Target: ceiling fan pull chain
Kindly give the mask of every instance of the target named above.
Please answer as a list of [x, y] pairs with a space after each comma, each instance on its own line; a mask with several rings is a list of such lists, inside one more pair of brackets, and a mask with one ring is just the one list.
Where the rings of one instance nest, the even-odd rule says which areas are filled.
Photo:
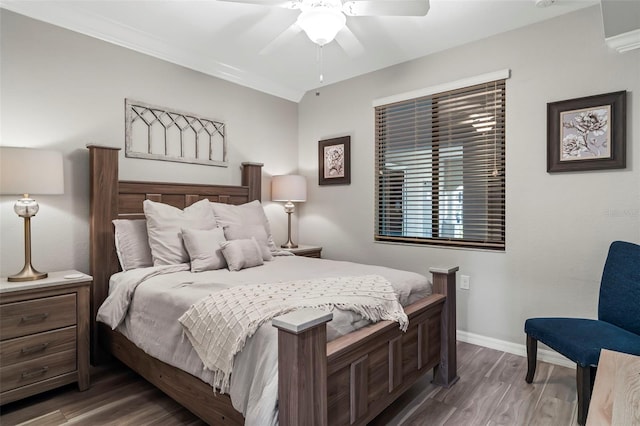
[[323, 46], [319, 45], [318, 46], [318, 57], [317, 55], [318, 64], [319, 80], [320, 84], [323, 84], [324, 80], [323, 71]]

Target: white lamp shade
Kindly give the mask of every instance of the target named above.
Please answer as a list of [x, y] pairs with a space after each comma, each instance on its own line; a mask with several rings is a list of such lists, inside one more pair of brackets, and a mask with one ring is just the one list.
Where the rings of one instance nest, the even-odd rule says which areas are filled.
[[299, 16], [297, 20], [297, 25], [303, 29], [311, 41], [321, 46], [331, 42], [336, 36], [339, 31], [345, 26], [346, 18], [344, 14], [338, 9], [325, 6], [317, 6], [308, 10], [304, 10]]
[[272, 177], [272, 201], [281, 201], [302, 202], [306, 201], [307, 192], [306, 189], [306, 177], [299, 175], [279, 175]]
[[56, 151], [0, 146], [0, 193], [13, 195], [30, 194], [64, 194], [63, 159], [62, 154]]

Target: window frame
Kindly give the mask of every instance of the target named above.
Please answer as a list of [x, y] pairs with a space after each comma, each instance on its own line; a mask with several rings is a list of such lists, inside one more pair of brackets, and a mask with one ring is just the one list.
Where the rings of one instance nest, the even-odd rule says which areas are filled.
[[[374, 241], [381, 242], [442, 246], [457, 248], [475, 248], [502, 251], [506, 250], [506, 132], [505, 128], [506, 116], [506, 81], [510, 76], [510, 70], [506, 69], [456, 81], [379, 99], [373, 102], [375, 127], [375, 208]], [[440, 99], [452, 93], [459, 93], [484, 84], [490, 85], [496, 81], [496, 89], [500, 83], [500, 115], [495, 114], [498, 120], [494, 126], [495, 139], [500, 138], [500, 174], [480, 178], [476, 176], [474, 182], [486, 185], [474, 194], [484, 194], [486, 199], [481, 211], [484, 218], [480, 226], [472, 225], [467, 226], [472, 237], [463, 238], [446, 235], [446, 219], [441, 221], [441, 216], [449, 214], [457, 208], [445, 205], [444, 210], [440, 207], [449, 195], [445, 194], [441, 182], [441, 169], [447, 163], [439, 158], [444, 148], [460, 146], [460, 160], [461, 164], [458, 179], [466, 183], [469, 175], [475, 176], [476, 172], [470, 173], [465, 169], [465, 155], [469, 156], [467, 162], [473, 154], [464, 154], [464, 148], [468, 147], [475, 148], [482, 143], [474, 142], [466, 146], [454, 137], [447, 139], [440, 139], [441, 128], [433, 123], [428, 128], [430, 132], [428, 138], [437, 138], [438, 142], [431, 142], [428, 157], [432, 158], [425, 175], [430, 176], [429, 200], [421, 204], [419, 200], [411, 204], [431, 213], [428, 216], [431, 226], [431, 232], [428, 237], [411, 235], [410, 231], [405, 231], [405, 212], [401, 212], [401, 224], [395, 220], [396, 236], [384, 228], [394, 224], [387, 211], [396, 201], [390, 202], [387, 198], [394, 194], [403, 209], [411, 209], [404, 206], [406, 193], [410, 193], [407, 177], [402, 177], [402, 197], [397, 197], [398, 192], [392, 193], [394, 182], [384, 181], [384, 176], [391, 176], [389, 157], [380, 157], [393, 151], [386, 146], [381, 154], [381, 143], [387, 143], [386, 138], [381, 142], [378, 110], [385, 108], [402, 107], [414, 103], [413, 109], [422, 101], [430, 102], [428, 121], [437, 115]], [[476, 209], [481, 205], [474, 201], [466, 205], [461, 200], [460, 211]], [[420, 171], [420, 165], [407, 169], [412, 172]], [[414, 146], [419, 146], [418, 136], [414, 136]], [[414, 161], [420, 162], [419, 156], [425, 154], [420, 152]], [[422, 224], [422, 232], [429, 227]], [[494, 144], [494, 157], [498, 155]], [[455, 126], [462, 127], [462, 122], [458, 122]], [[465, 221], [460, 231], [464, 233]], [[483, 160], [473, 160], [480, 164]], [[416, 154], [420, 149], [414, 148]], [[456, 122], [450, 118], [449, 122]]]

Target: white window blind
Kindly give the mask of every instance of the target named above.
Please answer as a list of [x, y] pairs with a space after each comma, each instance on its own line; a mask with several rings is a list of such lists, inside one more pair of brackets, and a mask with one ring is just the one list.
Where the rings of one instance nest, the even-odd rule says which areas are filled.
[[505, 79], [500, 79], [475, 85], [381, 105], [375, 106], [376, 146], [376, 240], [458, 246], [503, 250], [505, 246]]

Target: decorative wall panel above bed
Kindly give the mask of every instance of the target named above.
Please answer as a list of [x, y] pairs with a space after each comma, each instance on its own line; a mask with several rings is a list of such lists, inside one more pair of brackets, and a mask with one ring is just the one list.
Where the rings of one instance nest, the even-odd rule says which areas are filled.
[[194, 114], [152, 105], [129, 99], [125, 99], [126, 130], [125, 135], [125, 155], [129, 157], [227, 167], [227, 149], [224, 123]]

